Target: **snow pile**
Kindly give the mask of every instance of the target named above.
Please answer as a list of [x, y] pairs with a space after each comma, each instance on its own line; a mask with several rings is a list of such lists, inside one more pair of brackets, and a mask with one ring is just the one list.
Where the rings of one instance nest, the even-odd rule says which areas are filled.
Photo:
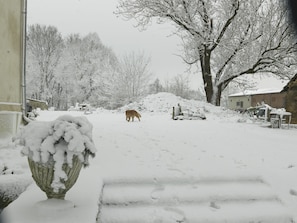
[[162, 92], [155, 94], [149, 95], [142, 99], [138, 102], [134, 102], [124, 106], [118, 110], [122, 112], [129, 109], [133, 109], [137, 110], [141, 112], [162, 113], [172, 113], [174, 107], [176, 107], [179, 103], [181, 106], [183, 111], [197, 112], [201, 114], [207, 114], [215, 117], [224, 118], [231, 118], [237, 120], [243, 117], [236, 112], [222, 107], [216, 106], [206, 102], [194, 100], [188, 100], [175, 95], [171, 93]]
[[29, 174], [29, 170], [27, 160], [20, 155], [20, 150], [14, 147], [13, 143], [12, 143], [10, 138], [8, 139], [0, 139], [0, 180], [1, 184], [0, 185], [0, 203], [5, 206], [0, 206], [0, 213], [2, 208], [4, 208], [8, 204], [14, 200], [24, 191], [25, 191], [28, 186], [33, 181], [31, 175]]
[[155, 94], [149, 95], [144, 98], [138, 102], [134, 102], [124, 106], [120, 109], [123, 111], [129, 109], [135, 109], [144, 112], [155, 112], [160, 113], [167, 112], [171, 112], [173, 107], [178, 105], [176, 104], [179, 103], [184, 107], [192, 107], [197, 106], [197, 101], [191, 100], [187, 100], [173, 94], [164, 92], [163, 92]]
[[13, 201], [14, 200], [32, 183], [32, 179], [30, 175], [28, 174], [9, 174], [7, 175], [1, 175], [1, 181], [0, 194], [2, 198], [2, 199], [7, 200]]
[[24, 158], [22, 159], [20, 155], [20, 150], [14, 146], [15, 145], [11, 142], [11, 138], [9, 138], [5, 140], [1, 139], [0, 142], [0, 176], [12, 174], [15, 175], [23, 174], [28, 172], [28, 164], [26, 159]]
[[37, 121], [31, 122], [21, 130], [15, 138], [15, 142], [22, 146], [22, 154], [28, 156], [31, 160], [51, 166], [54, 161], [54, 180], [51, 185], [55, 192], [65, 188], [64, 184], [61, 180], [67, 181], [67, 175], [62, 169], [63, 164], [67, 163], [71, 168], [73, 157], [77, 156], [82, 163], [86, 166], [88, 165], [88, 155], [95, 156], [96, 149], [92, 139], [92, 126], [86, 117], [73, 117], [68, 115], [64, 115], [51, 122], [45, 122]]

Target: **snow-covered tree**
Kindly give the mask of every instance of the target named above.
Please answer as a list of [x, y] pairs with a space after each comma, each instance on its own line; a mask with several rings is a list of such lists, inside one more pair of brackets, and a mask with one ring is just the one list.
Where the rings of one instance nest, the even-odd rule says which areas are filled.
[[67, 99], [67, 104], [71, 104], [73, 105], [77, 102], [81, 103], [86, 102], [90, 103], [95, 106], [104, 106], [112, 91], [110, 86], [112, 82], [111, 79], [118, 63], [117, 58], [111, 49], [103, 45], [97, 33], [91, 33], [83, 37], [77, 34], [73, 34], [67, 37], [65, 44], [65, 48], [59, 69], [61, 74], [62, 74], [58, 82], [60, 83], [64, 83], [64, 92]]
[[[27, 87], [29, 96], [32, 96], [38, 99], [45, 100], [51, 105], [53, 104], [52, 98], [53, 94], [56, 90], [53, 88], [54, 80], [56, 73], [56, 68], [59, 62], [63, 48], [63, 40], [61, 35], [58, 31], [56, 27], [50, 26], [46, 26], [37, 24], [29, 26], [27, 39], [27, 43], [28, 59], [27, 57], [28, 64], [27, 68], [28, 78], [29, 79]], [[32, 87], [34, 89], [29, 89]]]
[[27, 93], [28, 97], [45, 100], [52, 106], [64, 110], [77, 103], [87, 102], [95, 106], [106, 106], [109, 102], [110, 98], [114, 95], [114, 78], [119, 66], [117, 57], [111, 49], [103, 45], [97, 33], [91, 33], [83, 37], [78, 34], [72, 34], [64, 39], [55, 27], [49, 26], [34, 25], [29, 28], [28, 36], [27, 65]]
[[167, 22], [171, 22], [176, 28], [174, 33], [180, 36], [184, 44], [184, 60], [189, 64], [197, 64], [200, 68], [204, 84], [207, 101], [220, 106], [221, 93], [231, 81], [241, 76], [254, 74], [269, 73], [276, 75], [282, 78], [290, 77], [294, 71], [293, 66], [296, 65], [296, 38], [292, 38], [293, 34], [288, 21], [288, 11], [286, 7], [283, 7], [283, 1], [273, 0], [214, 0], [210, 1], [200, 0], [120, 0], [119, 3], [117, 13], [129, 19], [133, 18], [137, 20], [139, 26], [145, 28], [155, 19], [160, 23]]

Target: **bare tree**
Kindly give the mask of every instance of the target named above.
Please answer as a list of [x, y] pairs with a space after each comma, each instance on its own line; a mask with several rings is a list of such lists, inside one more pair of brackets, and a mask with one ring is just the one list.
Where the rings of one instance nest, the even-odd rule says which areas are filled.
[[158, 23], [169, 22], [174, 24], [176, 28], [175, 34], [180, 36], [184, 44], [185, 55], [184, 59], [187, 64], [199, 64], [204, 83], [204, 88], [206, 95], [207, 101], [216, 105], [220, 105], [221, 94], [228, 84], [238, 77], [245, 75], [265, 73], [270, 73], [282, 77], [290, 77], [293, 71], [292, 67], [296, 64], [296, 39], [292, 40], [293, 34], [288, 21], [288, 10], [282, 5], [283, 1], [273, 0], [219, 0], [208, 1], [202, 0], [120, 0], [117, 13], [129, 19], [133, 18], [137, 20], [140, 27], [145, 28], [156, 18]]
[[170, 85], [169, 92], [173, 93], [174, 94], [183, 98], [189, 99], [190, 88], [189, 85], [189, 80], [188, 76], [184, 75], [176, 75], [172, 80]]
[[147, 92], [151, 75], [150, 69], [149, 64], [150, 66], [150, 58], [143, 53], [139, 53], [131, 52], [131, 53], [124, 55], [120, 61], [120, 70], [119, 72], [120, 76], [119, 78], [121, 86], [119, 88], [122, 93], [128, 101], [132, 101], [143, 95]]
[[159, 79], [157, 77], [153, 83], [149, 85], [149, 92], [150, 94], [154, 94], [164, 91], [162, 84], [161, 84]]

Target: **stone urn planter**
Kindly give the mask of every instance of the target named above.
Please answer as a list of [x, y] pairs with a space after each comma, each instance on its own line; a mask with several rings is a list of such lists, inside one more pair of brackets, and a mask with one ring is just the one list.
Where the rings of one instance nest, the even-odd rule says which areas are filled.
[[45, 192], [48, 198], [64, 199], [66, 193], [75, 183], [78, 178], [81, 168], [89, 165], [88, 160], [89, 156], [95, 157], [96, 149], [92, 139], [92, 124], [88, 121], [86, 117], [74, 117], [65, 115], [51, 122], [32, 121], [27, 125], [23, 127], [14, 140], [17, 144], [22, 146], [22, 154], [28, 157], [29, 166], [34, 180], [41, 190]]

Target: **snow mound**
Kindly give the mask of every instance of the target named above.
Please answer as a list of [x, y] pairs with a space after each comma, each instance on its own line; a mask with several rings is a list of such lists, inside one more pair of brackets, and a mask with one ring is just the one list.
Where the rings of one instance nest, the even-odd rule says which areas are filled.
[[197, 101], [191, 100], [187, 100], [173, 94], [169, 93], [168, 93], [163, 92], [155, 94], [149, 95], [137, 102], [134, 102], [124, 106], [119, 110], [124, 111], [128, 109], [134, 109], [143, 112], [157, 112], [161, 113], [166, 112], [171, 112], [173, 107], [178, 105], [176, 104], [179, 103], [183, 106], [194, 106], [194, 104], [198, 102]]
[[180, 104], [182, 108], [182, 110], [186, 111], [188, 110], [193, 111], [197, 111], [197, 110], [201, 113], [209, 114], [220, 117], [224, 118], [231, 117], [235, 116], [237, 120], [242, 116], [236, 112], [219, 106], [215, 106], [209, 103], [202, 101], [192, 100], [188, 100], [175, 95], [171, 93], [161, 92], [160, 93], [149, 95], [139, 101], [128, 104], [120, 108], [119, 111], [122, 112], [129, 109], [133, 109], [137, 110], [141, 112], [160, 113], [172, 113], [173, 108]]
[[2, 175], [0, 176], [1, 180], [0, 194], [3, 200], [7, 199], [12, 201], [16, 199], [23, 191], [25, 191], [28, 186], [32, 183], [32, 179], [30, 175], [28, 174], [23, 174], [19, 175], [15, 174], [11, 174], [7, 175]]

